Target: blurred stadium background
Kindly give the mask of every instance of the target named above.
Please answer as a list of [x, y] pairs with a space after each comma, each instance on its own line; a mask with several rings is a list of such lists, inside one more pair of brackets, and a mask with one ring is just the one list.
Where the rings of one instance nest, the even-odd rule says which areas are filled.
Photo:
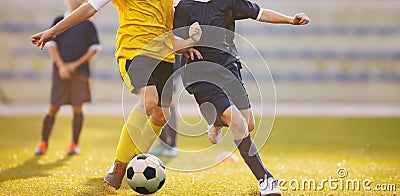
[[[394, 0], [353, 0], [349, 1], [307, 0], [298, 1], [290, 0], [273, 1], [269, 0], [257, 0], [261, 6], [292, 15], [302, 10], [311, 17], [311, 25], [304, 27], [294, 27], [287, 25], [261, 25], [249, 20], [238, 22], [237, 32], [254, 44], [268, 64], [276, 83], [277, 103], [314, 103], [373, 104], [396, 105], [400, 105], [400, 28], [399, 13], [400, 1]], [[29, 36], [46, 28], [51, 24], [55, 16], [62, 14], [66, 10], [62, 0], [43, 0], [33, 3], [27, 0], [10, 1], [0, 0], [0, 35], [2, 42], [0, 46], [0, 92], [1, 106], [24, 104], [43, 105], [48, 103], [50, 86], [51, 61], [47, 52], [40, 51], [29, 43]], [[92, 91], [94, 104], [121, 103], [122, 84], [114, 57], [115, 48], [114, 43], [117, 26], [117, 13], [114, 6], [108, 5], [92, 19], [97, 26], [103, 49], [92, 63]], [[257, 54], [240, 51], [242, 56], [251, 57]], [[244, 73], [244, 80], [249, 82], [250, 76]], [[250, 93], [254, 90], [252, 85], [247, 82]]]

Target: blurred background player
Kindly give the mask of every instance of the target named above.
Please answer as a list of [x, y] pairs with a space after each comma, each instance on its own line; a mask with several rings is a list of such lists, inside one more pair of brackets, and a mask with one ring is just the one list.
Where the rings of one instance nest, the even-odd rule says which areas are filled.
[[[185, 27], [189, 26], [194, 20], [201, 25], [203, 33], [202, 37], [198, 43], [194, 48], [202, 54], [203, 59], [188, 60], [188, 64], [182, 72], [186, 90], [191, 94], [193, 94], [205, 119], [211, 127], [208, 131], [208, 136], [213, 143], [217, 142], [218, 133], [225, 122], [232, 133], [234, 141], [242, 157], [259, 183], [259, 190], [261, 195], [281, 195], [278, 182], [267, 169], [261, 159], [254, 144], [249, 132], [254, 129], [254, 118], [247, 92], [243, 84], [240, 71], [242, 67], [240, 63], [240, 57], [234, 43], [235, 21], [245, 19], [252, 19], [263, 22], [299, 25], [304, 25], [309, 22], [309, 18], [303, 13], [299, 13], [292, 17], [267, 9], [263, 9], [258, 5], [246, 0], [231, 0], [227, 1], [209, 0], [182, 0], [177, 6], [175, 10], [174, 23], [174, 35], [182, 39], [187, 39]], [[212, 104], [213, 108], [207, 108], [208, 103]]]
[[[71, 105], [73, 110], [72, 131], [73, 129], [72, 141], [68, 149], [68, 155], [81, 153], [78, 144], [80, 135], [82, 128], [84, 118], [82, 108], [82, 104], [91, 101], [91, 97], [89, 85], [89, 61], [97, 52], [100, 48], [99, 41], [96, 29], [92, 22], [87, 20], [66, 31], [50, 42], [46, 45], [50, 55], [53, 60], [51, 99], [47, 114], [44, 117], [41, 134], [41, 141], [35, 149], [35, 154], [40, 155], [46, 153], [48, 148], [48, 140], [53, 128], [56, 116], [59, 110], [61, 105]], [[54, 21], [52, 27], [80, 6], [86, 0], [65, 0], [68, 9], [62, 16], [58, 16]]]
[[[113, 2], [119, 13], [119, 27], [116, 40], [116, 56], [121, 76], [129, 90], [139, 98], [138, 102], [132, 109], [123, 126], [118, 144], [114, 162], [103, 179], [106, 184], [116, 189], [120, 188], [128, 162], [136, 155], [147, 152], [160, 132], [169, 116], [169, 108], [172, 98], [172, 80], [167, 80], [172, 76], [175, 57], [174, 52], [176, 47], [178, 53], [185, 53], [201, 38], [201, 29], [197, 22], [190, 27], [188, 32], [189, 38], [184, 40], [174, 40], [172, 33], [173, 13], [173, 1], [156, 1], [144, 0], [139, 3], [135, 1], [114, 0]], [[111, 0], [89, 0], [70, 15], [51, 28], [31, 36], [31, 43], [43, 49], [45, 43], [55, 38], [62, 32], [91, 17]]]

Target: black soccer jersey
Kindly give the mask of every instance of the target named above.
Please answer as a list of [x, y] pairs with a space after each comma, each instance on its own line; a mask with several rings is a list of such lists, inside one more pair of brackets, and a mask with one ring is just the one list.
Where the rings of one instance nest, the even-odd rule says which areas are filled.
[[201, 26], [203, 33], [200, 41], [196, 44], [195, 48], [201, 52], [205, 60], [220, 64], [220, 65], [225, 66], [239, 59], [239, 55], [234, 44], [235, 20], [248, 19], [248, 18], [256, 20], [260, 18], [262, 12], [260, 7], [256, 4], [246, 0], [182, 0], [177, 6], [175, 10], [174, 23], [174, 35], [183, 39], [188, 39], [188, 26], [195, 22], [199, 22]]
[[[93, 23], [88, 20], [83, 22], [73, 27], [72, 27], [56, 37], [50, 44], [56, 44], [59, 52], [64, 62], [69, 62], [74, 61], [78, 59], [86, 53], [90, 47], [95, 47], [99, 47], [99, 41], [96, 29]], [[89, 65], [87, 61], [83, 65], [79, 66], [75, 73], [76, 74], [88, 77], [89, 75]], [[53, 76], [58, 77], [58, 69], [54, 62], [53, 72]], [[54, 21], [52, 27], [64, 18], [64, 16], [58, 16]], [[92, 48], [97, 49], [99, 48]]]

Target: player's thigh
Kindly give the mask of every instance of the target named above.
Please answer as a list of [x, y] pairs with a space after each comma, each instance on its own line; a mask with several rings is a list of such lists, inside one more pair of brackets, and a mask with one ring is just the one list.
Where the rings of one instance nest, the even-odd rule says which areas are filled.
[[155, 69], [159, 62], [158, 60], [149, 57], [143, 56], [135, 56], [132, 60], [128, 59], [118, 59], [120, 73], [121, 77], [128, 88], [133, 94], [138, 94], [139, 89], [151, 85], [156, 85], [154, 84], [148, 84], [152, 76], [152, 73]]
[[253, 113], [252, 111], [250, 102], [249, 97], [245, 88], [242, 82], [240, 81], [235, 84], [237, 85], [228, 85], [228, 89], [230, 89], [228, 94], [232, 102], [240, 111], [243, 116], [246, 120], [248, 127], [249, 131], [252, 131], [254, 128], [254, 123], [255, 125]]
[[216, 122], [216, 119], [220, 118], [222, 114], [226, 109], [232, 105], [232, 104], [228, 97], [223, 90], [215, 85], [205, 82], [200, 82], [202, 83], [197, 83], [192, 86], [193, 89], [196, 89], [194, 93], [193, 93], [196, 101], [200, 108], [201, 112], [208, 124], [212, 124]]
[[159, 97], [159, 101], [158, 106], [164, 107], [168, 108], [171, 104], [172, 100], [173, 88], [173, 64], [168, 62], [162, 61], [161, 60], [153, 72], [151, 77], [149, 83], [157, 85], [156, 86]]

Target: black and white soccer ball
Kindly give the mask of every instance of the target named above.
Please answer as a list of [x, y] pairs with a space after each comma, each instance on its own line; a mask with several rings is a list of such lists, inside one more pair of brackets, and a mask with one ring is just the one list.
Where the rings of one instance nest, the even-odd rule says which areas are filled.
[[166, 176], [166, 172], [165, 167], [160, 159], [153, 155], [149, 154], [140, 154], [132, 159], [129, 163], [126, 170], [126, 178], [129, 185], [132, 189], [139, 193], [144, 194], [150, 194], [155, 192], [159, 190], [163, 185], [165, 181]]

